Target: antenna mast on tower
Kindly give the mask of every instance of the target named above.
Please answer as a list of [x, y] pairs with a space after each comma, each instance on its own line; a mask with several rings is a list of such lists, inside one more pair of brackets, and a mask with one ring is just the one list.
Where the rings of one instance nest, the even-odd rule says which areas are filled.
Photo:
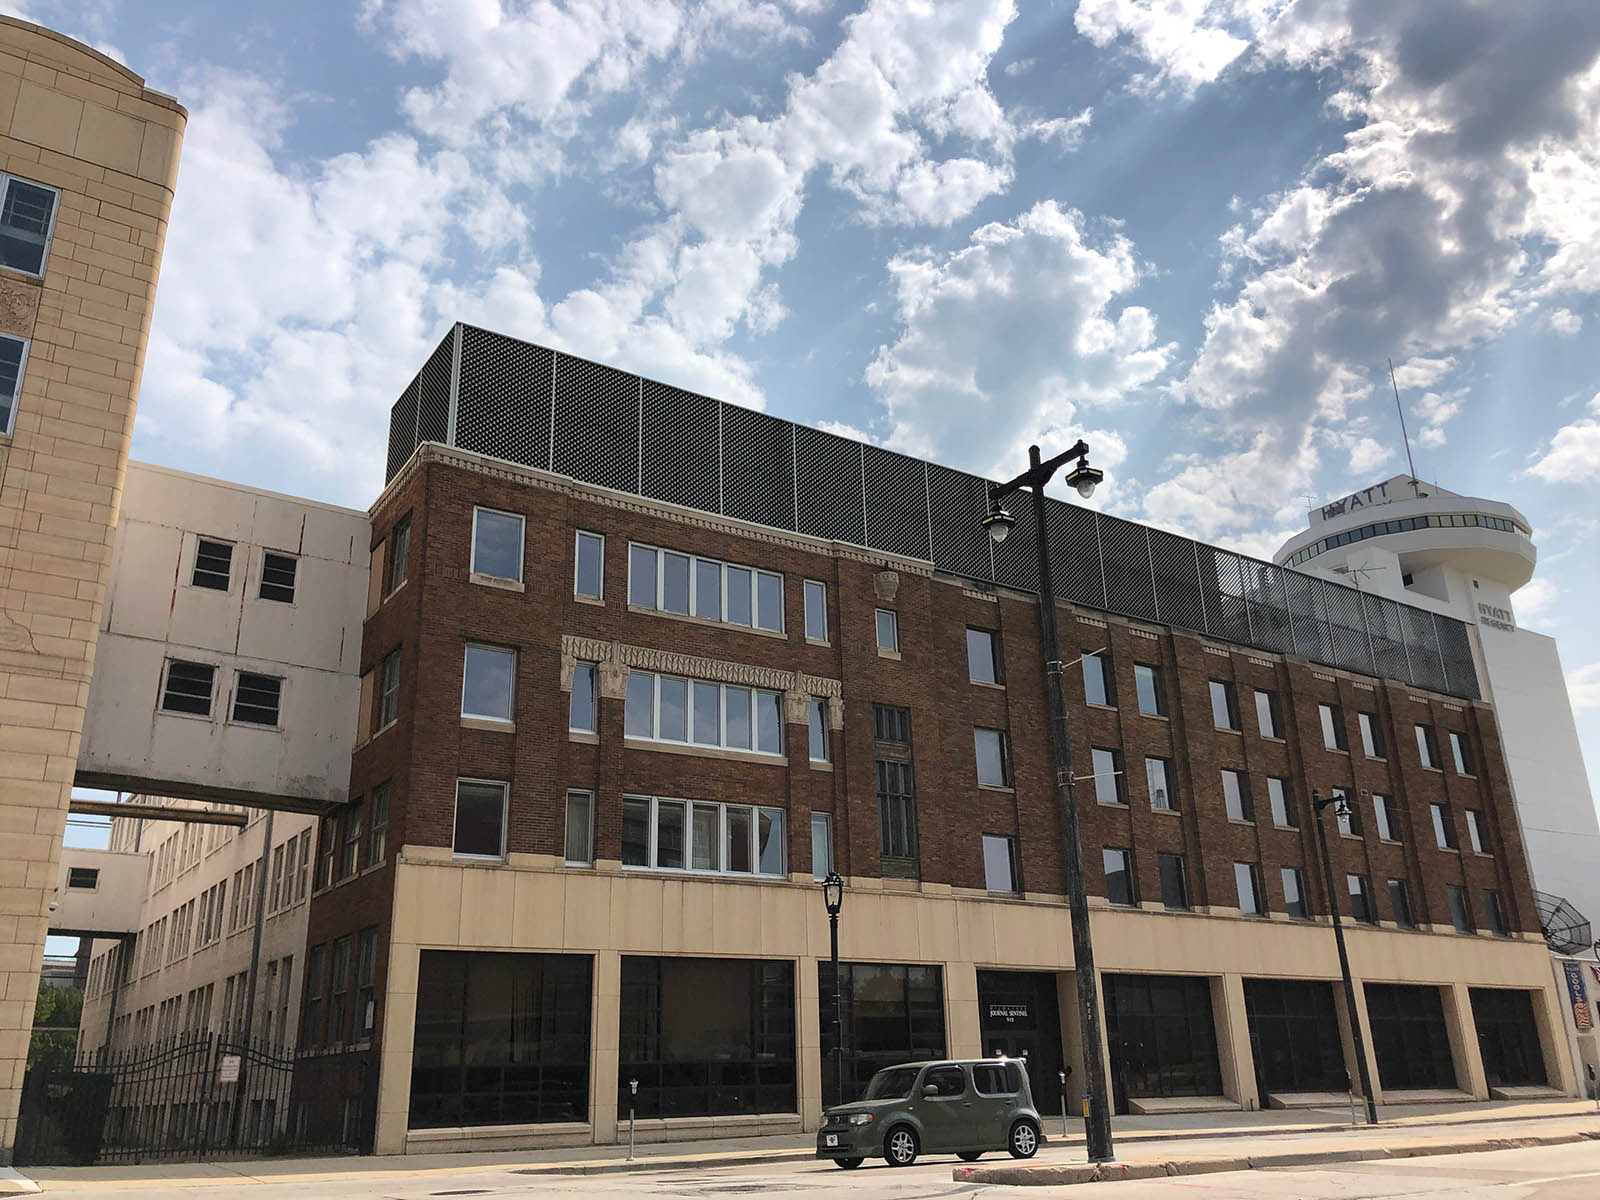
[[1407, 457], [1409, 474], [1414, 494], [1420, 497], [1420, 489], [1418, 484], [1402, 407], [1398, 391], [1392, 359], [1386, 359], [1391, 377], [1391, 383], [1399, 416]]

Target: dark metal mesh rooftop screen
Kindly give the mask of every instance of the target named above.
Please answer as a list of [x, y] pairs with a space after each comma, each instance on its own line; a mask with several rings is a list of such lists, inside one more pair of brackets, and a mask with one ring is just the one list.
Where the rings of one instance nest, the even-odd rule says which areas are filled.
[[[928, 560], [948, 574], [1024, 590], [1037, 590], [1037, 536], [1030, 505], [1015, 505], [1016, 526], [1003, 546], [994, 546], [977, 522], [986, 509], [985, 482], [975, 476], [846, 439], [474, 327], [458, 325], [391, 409], [387, 477], [395, 476], [421, 441], [443, 440], [452, 425], [456, 446], [598, 484], [752, 522]], [[1479, 696], [1469, 637], [1463, 622], [1051, 498], [1047, 503], [1057, 594], [1066, 601], [1190, 630], [1223, 640], [1470, 698]], [[438, 373], [452, 362], [456, 333], [461, 337], [459, 378], [453, 391]], [[439, 408], [455, 396], [454, 420]]]

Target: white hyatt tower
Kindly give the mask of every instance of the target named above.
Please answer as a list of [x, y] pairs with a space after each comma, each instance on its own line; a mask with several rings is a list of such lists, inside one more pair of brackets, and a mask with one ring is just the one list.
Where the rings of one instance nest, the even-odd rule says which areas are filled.
[[[1503, 502], [1464, 496], [1402, 474], [1309, 511], [1309, 528], [1283, 544], [1274, 561], [1459, 618], [1473, 628], [1473, 649], [1484, 694], [1494, 705], [1535, 888], [1565, 900], [1600, 930], [1600, 831], [1556, 643], [1550, 637], [1518, 627], [1512, 594], [1531, 579], [1537, 556], [1528, 521], [1518, 510]], [[1600, 996], [1600, 970], [1591, 970], [1597, 959], [1583, 951], [1580, 961], [1557, 963], [1558, 980], [1569, 995], [1567, 1021], [1582, 1063], [1600, 1069], [1591, 993]]]

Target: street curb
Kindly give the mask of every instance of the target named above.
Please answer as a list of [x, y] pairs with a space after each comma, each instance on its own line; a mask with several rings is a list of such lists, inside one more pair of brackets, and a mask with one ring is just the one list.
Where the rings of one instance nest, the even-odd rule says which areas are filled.
[[39, 1185], [11, 1167], [0, 1167], [0, 1195], [13, 1195], [36, 1194], [42, 1191]]
[[[654, 1170], [658, 1171], [687, 1170], [757, 1164], [768, 1161], [815, 1157], [813, 1148], [808, 1147], [732, 1151], [712, 1156], [671, 1156], [597, 1160], [593, 1162], [575, 1161], [510, 1169], [510, 1173], [534, 1176], [588, 1176]], [[1274, 1126], [1269, 1128], [1213, 1129], [1192, 1135], [1186, 1131], [1131, 1131], [1117, 1136], [1118, 1145], [1157, 1143], [1196, 1136], [1219, 1140], [1246, 1137], [1269, 1137], [1281, 1134], [1310, 1134], [1349, 1131], [1363, 1137], [1373, 1132], [1367, 1126], [1340, 1124]], [[1485, 1115], [1471, 1124], [1511, 1121], [1565, 1119], [1584, 1114], [1551, 1113], [1516, 1116]], [[1244, 1157], [1227, 1157], [1219, 1159], [1199, 1158], [1184, 1161], [1195, 1163], [1222, 1161], [1232, 1164], [1214, 1170], [1243, 1170], [1249, 1166]], [[1388, 1129], [1446, 1128], [1457, 1122], [1442, 1122], [1438, 1125], [1392, 1126]], [[1047, 1140], [1050, 1146], [1071, 1145], [1058, 1136]], [[1198, 1167], [1185, 1173], [1204, 1173], [1208, 1168]], [[1002, 1170], [1009, 1168], [956, 1168]], [[1374, 1154], [1363, 1154], [1359, 1157], [1382, 1157]], [[1045, 1167], [1009, 1169], [1041, 1170]], [[1491, 1143], [1484, 1141], [1474, 1144], [1480, 1146]]]
[[1422, 1157], [1559, 1145], [1600, 1139], [1600, 1131], [1579, 1131], [1559, 1134], [1496, 1138], [1454, 1142], [1417, 1142], [1354, 1149], [1272, 1153], [1238, 1157], [1195, 1158], [1166, 1161], [1041, 1166], [955, 1167], [952, 1172], [954, 1182], [1020, 1186], [1051, 1186], [1227, 1172], [1245, 1170], [1278, 1169], [1336, 1163]]

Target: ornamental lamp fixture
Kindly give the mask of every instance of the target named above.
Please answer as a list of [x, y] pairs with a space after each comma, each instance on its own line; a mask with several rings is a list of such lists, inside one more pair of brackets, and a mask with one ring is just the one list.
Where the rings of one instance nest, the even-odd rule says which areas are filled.
[[991, 498], [989, 512], [981, 519], [980, 524], [985, 528], [996, 545], [1004, 544], [1015, 523], [1015, 518], [1001, 505], [997, 499]]
[[829, 872], [822, 884], [826, 911], [830, 917], [836, 918], [841, 911], [844, 886], [843, 881], [837, 872]]
[[1075, 489], [1081, 498], [1088, 499], [1092, 496], [1097, 486], [1103, 479], [1103, 471], [1089, 466], [1086, 455], [1080, 458], [1077, 465], [1066, 477], [1067, 484]]

